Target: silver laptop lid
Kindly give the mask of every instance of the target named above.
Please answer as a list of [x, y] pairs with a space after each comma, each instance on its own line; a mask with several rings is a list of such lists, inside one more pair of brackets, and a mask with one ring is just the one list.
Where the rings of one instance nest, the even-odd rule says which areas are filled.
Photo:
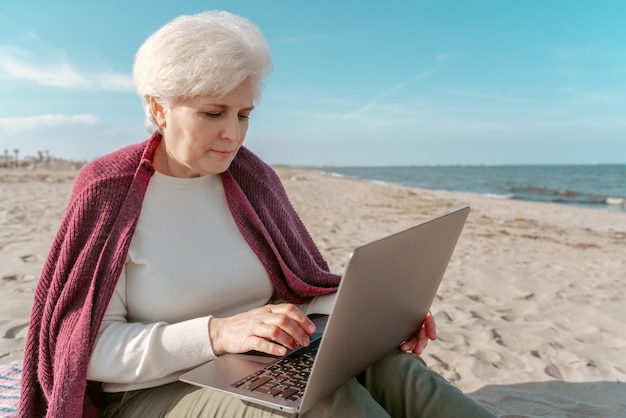
[[469, 212], [467, 207], [355, 249], [352, 254], [346, 272], [339, 288], [336, 303], [328, 321], [315, 363], [299, 409], [302, 414], [317, 402], [331, 393], [338, 387], [408, 339], [421, 325], [432, 304]]

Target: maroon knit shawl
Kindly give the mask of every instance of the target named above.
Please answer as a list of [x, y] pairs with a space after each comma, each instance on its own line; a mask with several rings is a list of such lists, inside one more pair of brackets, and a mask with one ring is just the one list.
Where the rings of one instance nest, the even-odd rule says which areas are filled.
[[[25, 350], [19, 417], [97, 417], [101, 414], [102, 398], [101, 383], [86, 380], [88, 362], [100, 325], [123, 267], [150, 179], [155, 170], [152, 161], [161, 136], [155, 134], [149, 141], [130, 146], [96, 160], [85, 166], [77, 177], [70, 200], [36, 288]], [[221, 175], [226, 197], [231, 213], [243, 236], [267, 270], [278, 295], [289, 302], [303, 303], [315, 296], [335, 292], [340, 278], [328, 272], [328, 266], [292, 206], [276, 173], [249, 150], [242, 148], [228, 170]]]

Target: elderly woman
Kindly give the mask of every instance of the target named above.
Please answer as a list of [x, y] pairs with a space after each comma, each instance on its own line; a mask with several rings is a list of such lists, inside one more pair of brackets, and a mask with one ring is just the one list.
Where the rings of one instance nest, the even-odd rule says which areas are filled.
[[[144, 104], [148, 121], [157, 130], [149, 140], [120, 150], [87, 164], [78, 175], [68, 206], [36, 290], [25, 354], [20, 415], [60, 417], [103, 416], [128, 417], [178, 416], [281, 416], [280, 412], [247, 405], [232, 397], [178, 381], [179, 374], [223, 354], [256, 350], [281, 356], [289, 349], [308, 345], [315, 327], [305, 313], [329, 311], [340, 279], [332, 273], [291, 205], [274, 171], [243, 146], [251, 114], [259, 99], [263, 79], [271, 70], [270, 50], [258, 29], [246, 19], [224, 12], [209, 12], [175, 19], [152, 35], [137, 52], [134, 70], [135, 84]], [[309, 416], [490, 416], [487, 412], [426, 367], [417, 355], [435, 335], [434, 320], [429, 316], [415, 336], [367, 370], [361, 384], [355, 378], [305, 414]]]

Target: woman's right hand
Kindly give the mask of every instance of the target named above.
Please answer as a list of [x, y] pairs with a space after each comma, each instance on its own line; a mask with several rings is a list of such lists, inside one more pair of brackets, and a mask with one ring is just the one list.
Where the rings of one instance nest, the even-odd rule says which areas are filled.
[[315, 325], [302, 311], [292, 304], [284, 304], [274, 305], [270, 304], [253, 310], [226, 318], [212, 318], [209, 322], [209, 336], [214, 353], [218, 355], [225, 353], [240, 353], [255, 350], [273, 355], [281, 356], [287, 354], [287, 348], [296, 349], [301, 346], [308, 346], [310, 342], [310, 337], [315, 331]]

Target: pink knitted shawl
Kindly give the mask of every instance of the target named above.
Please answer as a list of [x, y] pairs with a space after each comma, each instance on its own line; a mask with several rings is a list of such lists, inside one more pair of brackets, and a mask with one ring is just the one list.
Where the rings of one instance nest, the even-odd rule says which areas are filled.
[[[124, 263], [149, 181], [155, 169], [152, 162], [160, 137], [155, 134], [149, 141], [130, 146], [96, 160], [84, 167], [77, 177], [69, 203], [43, 269], [35, 294], [25, 351], [19, 417], [95, 417], [100, 415], [102, 393], [99, 382], [88, 382], [86, 378], [88, 362], [98, 330]], [[289, 302], [303, 303], [315, 296], [335, 292], [340, 278], [329, 272], [327, 264], [291, 205], [276, 173], [249, 150], [242, 148], [228, 170], [221, 176], [231, 213], [243, 236], [267, 270], [278, 295]]]

